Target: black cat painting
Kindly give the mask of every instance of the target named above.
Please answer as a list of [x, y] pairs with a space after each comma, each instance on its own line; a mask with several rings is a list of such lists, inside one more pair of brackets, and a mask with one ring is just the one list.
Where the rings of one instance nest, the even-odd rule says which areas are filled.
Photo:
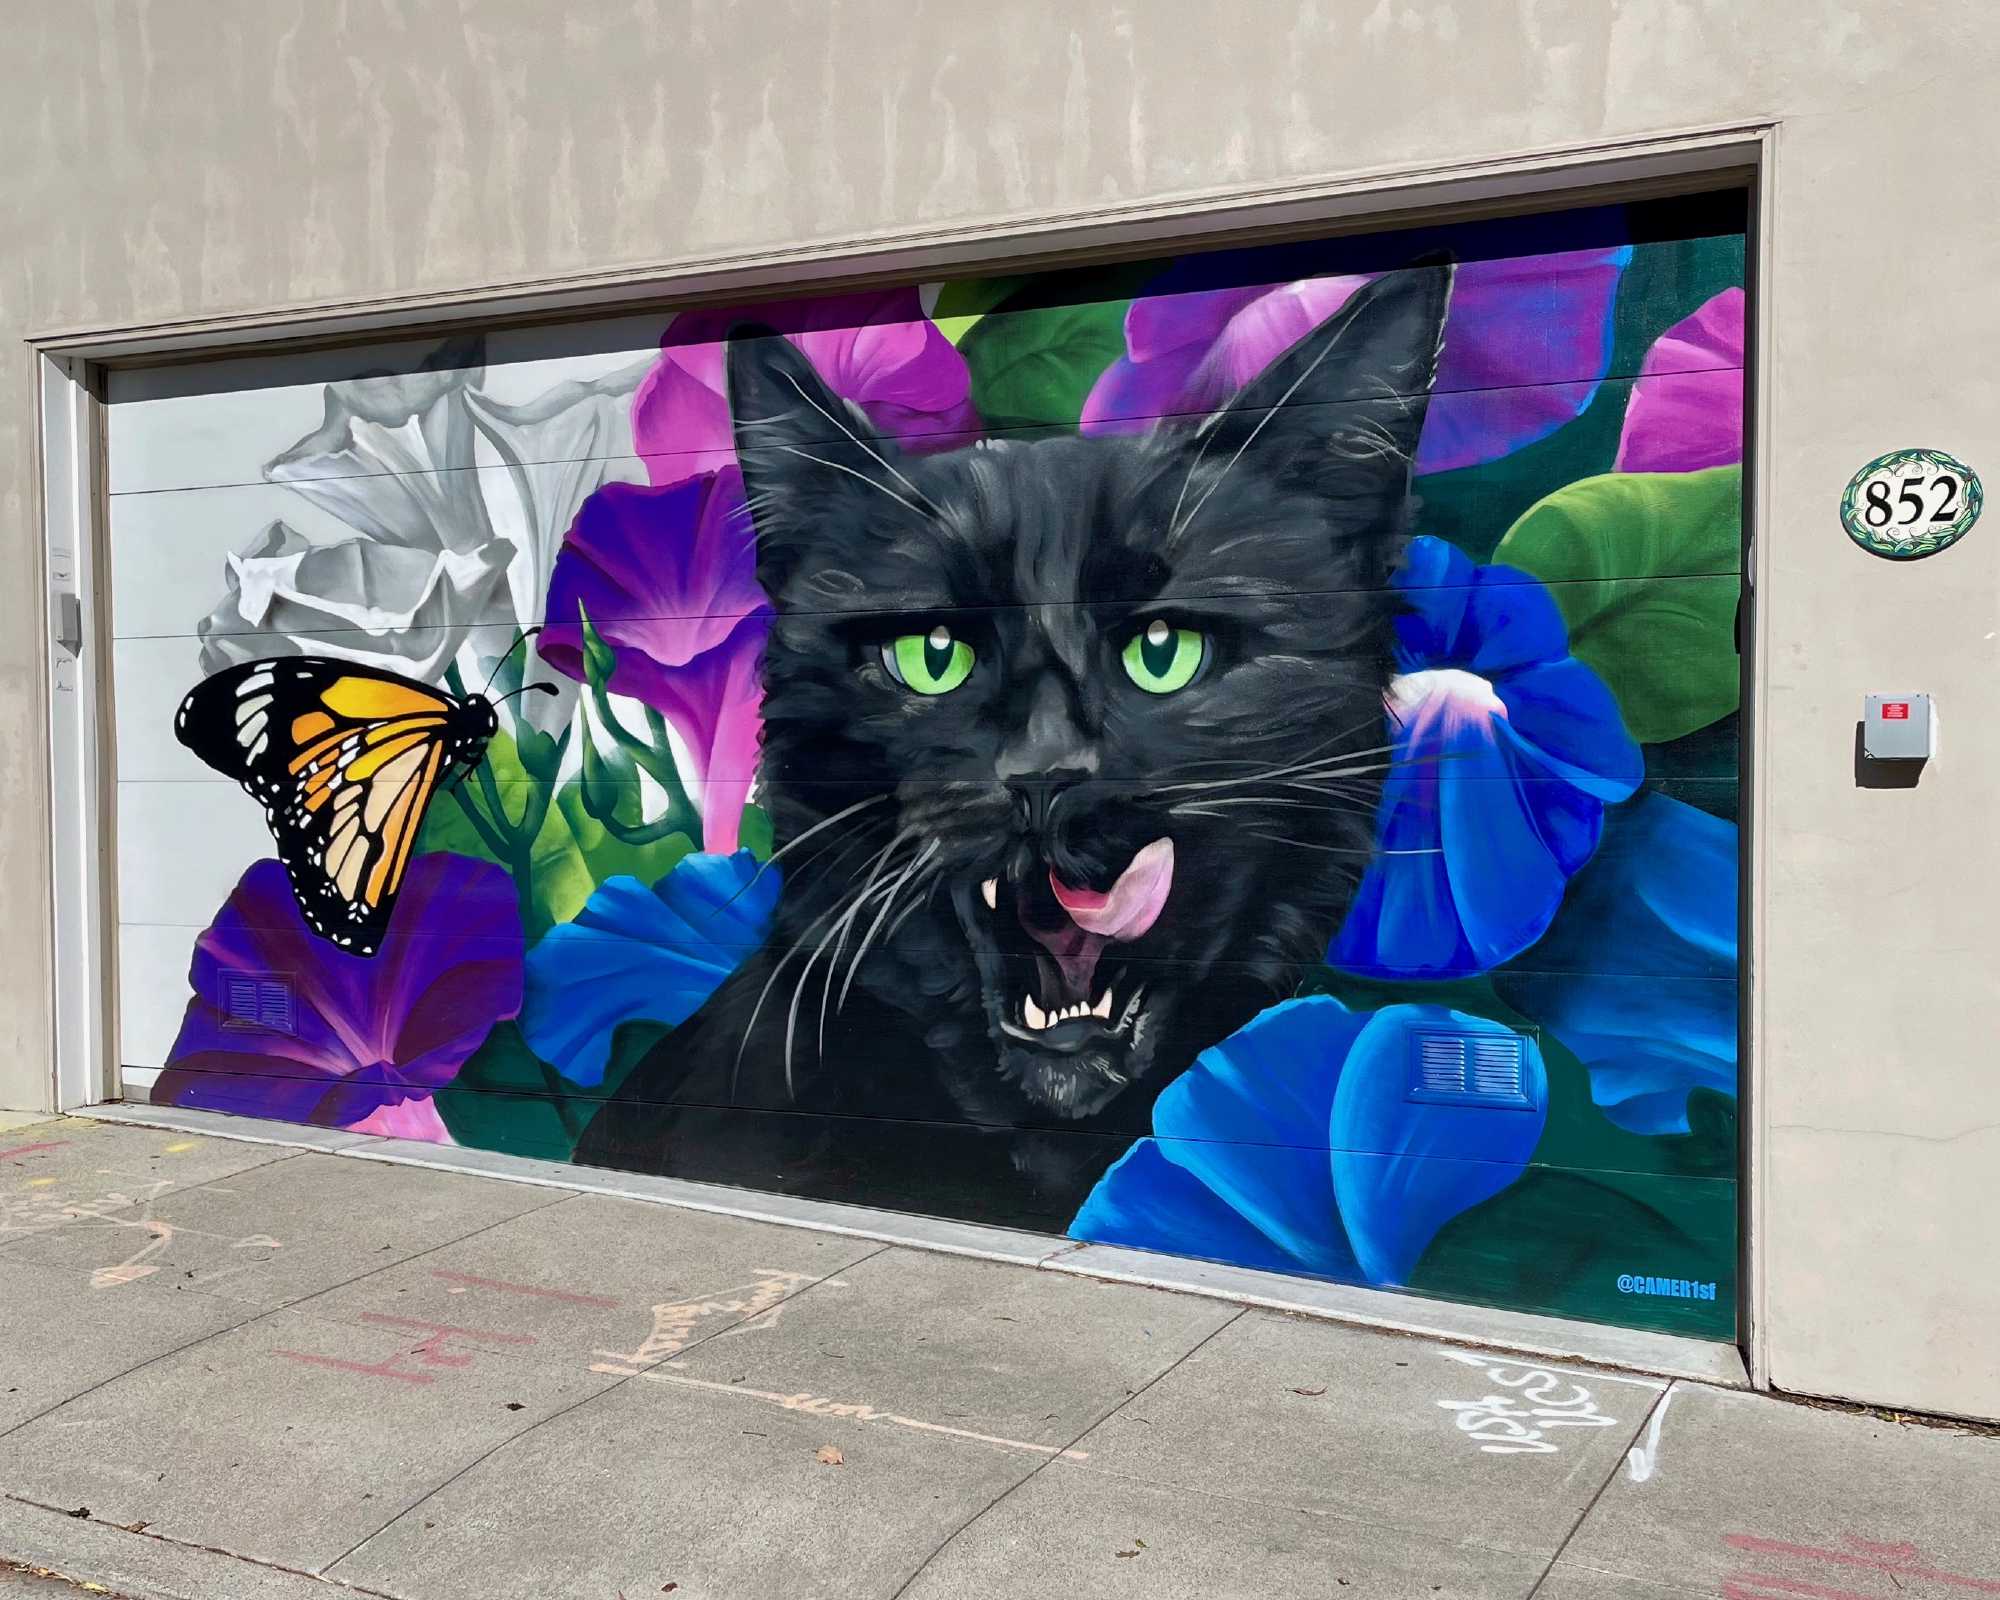
[[596, 1164], [1059, 1230], [1112, 1161], [1148, 1129], [1152, 1100], [1205, 1049], [1290, 993], [1324, 953], [1367, 863], [1386, 754], [1383, 704], [1393, 671], [1391, 587], [1410, 517], [1411, 466], [1439, 359], [1453, 270], [1429, 264], [1379, 276], [1211, 414], [1166, 418], [1144, 436], [1013, 436], [919, 456], [882, 441], [787, 340], [740, 328], [727, 349], [728, 398], [755, 538], [757, 578], [777, 611], [765, 652], [761, 800], [771, 819], [783, 891], [769, 936], [694, 1016], [643, 1059], [587, 1129], [576, 1155]]

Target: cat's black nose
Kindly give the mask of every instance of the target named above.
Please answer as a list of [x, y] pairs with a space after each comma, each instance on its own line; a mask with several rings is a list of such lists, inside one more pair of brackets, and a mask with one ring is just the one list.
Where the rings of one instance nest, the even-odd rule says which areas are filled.
[[1036, 840], [1046, 840], [1054, 828], [1064, 795], [1086, 780], [1090, 775], [1080, 769], [1058, 768], [1039, 773], [1018, 775], [1004, 780], [1012, 796], [1016, 818], [1023, 831]]

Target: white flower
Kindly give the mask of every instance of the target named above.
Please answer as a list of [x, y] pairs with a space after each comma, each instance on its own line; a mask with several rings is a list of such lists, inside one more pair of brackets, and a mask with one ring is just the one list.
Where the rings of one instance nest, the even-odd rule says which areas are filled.
[[514, 546], [496, 537], [474, 551], [428, 550], [358, 538], [320, 545], [276, 521], [244, 552], [228, 556], [226, 597], [197, 626], [204, 672], [211, 674], [235, 663], [277, 655], [320, 654], [379, 666], [425, 681], [436, 681], [463, 647], [470, 629], [491, 613], [495, 596], [503, 593]]
[[[441, 344], [415, 372], [368, 376], [327, 385], [322, 425], [269, 462], [264, 473], [354, 530], [355, 538], [320, 544], [279, 523], [230, 561], [228, 594], [199, 626], [206, 669], [262, 655], [320, 653], [382, 663], [429, 682], [438, 680], [463, 650], [465, 682], [484, 683], [516, 631], [539, 621], [555, 558], [582, 502], [609, 478], [644, 476], [633, 454], [630, 402], [651, 358], [598, 379], [560, 382], [525, 403], [511, 404], [485, 394], [484, 341], [474, 338]], [[557, 695], [530, 695], [508, 703], [507, 712], [552, 735], [571, 722], [579, 686], [566, 675], [530, 670], [530, 679], [555, 682]]]

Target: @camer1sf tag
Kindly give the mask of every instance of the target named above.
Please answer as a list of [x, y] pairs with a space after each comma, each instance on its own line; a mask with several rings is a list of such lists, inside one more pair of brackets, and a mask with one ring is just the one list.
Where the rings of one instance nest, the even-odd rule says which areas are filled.
[[1940, 552], [1961, 539], [1980, 515], [1984, 492], [1974, 471], [1944, 451], [1905, 448], [1882, 456], [1865, 465], [1848, 484], [1841, 501], [1842, 524], [1851, 538], [1870, 553], [1889, 559], [1914, 560]]

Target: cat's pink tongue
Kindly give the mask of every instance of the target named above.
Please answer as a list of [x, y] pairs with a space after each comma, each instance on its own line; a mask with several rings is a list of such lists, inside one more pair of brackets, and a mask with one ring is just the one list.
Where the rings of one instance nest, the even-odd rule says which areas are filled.
[[1056, 900], [1078, 928], [1108, 940], [1138, 940], [1154, 925], [1171, 890], [1175, 852], [1170, 838], [1162, 837], [1141, 848], [1108, 891], [1100, 892], [1066, 886], [1051, 870], [1050, 885]]

